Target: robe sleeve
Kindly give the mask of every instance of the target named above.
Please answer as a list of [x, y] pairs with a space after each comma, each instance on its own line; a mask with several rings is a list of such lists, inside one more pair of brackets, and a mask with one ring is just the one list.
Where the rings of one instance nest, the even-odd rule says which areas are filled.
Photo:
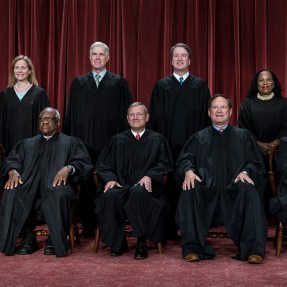
[[115, 169], [113, 169], [114, 164], [113, 163], [116, 158], [114, 152], [114, 144], [115, 142], [113, 137], [106, 145], [101, 154], [95, 166], [96, 171], [100, 178], [101, 183], [105, 184], [110, 181], [117, 181], [119, 180], [117, 175]]
[[87, 180], [88, 180], [92, 172], [93, 168], [92, 162], [88, 152], [83, 142], [79, 139], [72, 137], [71, 144], [70, 152], [70, 156], [67, 164], [72, 165], [75, 169], [75, 173], [71, 175], [70, 176], [72, 181], [74, 182], [78, 182], [82, 180], [86, 181]]
[[250, 107], [250, 103], [248, 99], [247, 99], [243, 101], [240, 107], [238, 119], [238, 126], [241, 128], [246, 129], [253, 135], [256, 140], [258, 140], [254, 126], [253, 121], [254, 121], [253, 118]]
[[277, 153], [277, 166], [278, 184], [276, 192], [277, 192], [277, 196], [273, 198], [270, 199], [270, 210], [273, 215], [277, 216], [277, 217], [282, 223], [286, 225], [287, 223], [287, 137], [283, 137], [285, 138], [281, 138], [281, 142]]
[[118, 116], [117, 125], [118, 125], [117, 129], [117, 133], [127, 130], [129, 126], [126, 119], [127, 111], [129, 106], [132, 102], [132, 97], [128, 84], [127, 80], [125, 78], [121, 78], [118, 85], [117, 90], [119, 94], [118, 100], [120, 101], [117, 106], [119, 110], [118, 112]]
[[72, 127], [75, 126], [76, 121], [75, 116], [75, 112], [73, 109], [76, 103], [75, 100], [75, 96], [80, 93], [80, 86], [79, 82], [77, 78], [75, 78], [72, 82], [71, 86], [70, 87], [68, 99], [68, 105], [67, 109], [66, 114], [64, 125], [63, 132], [68, 135], [74, 135], [75, 133], [76, 132], [72, 131]]
[[4, 92], [3, 90], [0, 94], [0, 144], [4, 145]]
[[161, 184], [163, 184], [163, 176], [166, 174], [173, 172], [174, 168], [173, 167], [172, 156], [171, 151], [166, 139], [161, 135], [160, 134], [161, 140], [161, 141], [159, 149], [157, 153], [158, 157], [154, 165], [154, 166], [147, 170], [146, 175], [147, 176], [149, 176], [152, 180], [157, 182]]
[[160, 84], [158, 83], [157, 82], [153, 89], [150, 99], [150, 104], [149, 115], [150, 113], [149, 127], [153, 130], [165, 135], [167, 134], [166, 127], [166, 123], [165, 116], [166, 118], [164, 107], [164, 92], [161, 88]]

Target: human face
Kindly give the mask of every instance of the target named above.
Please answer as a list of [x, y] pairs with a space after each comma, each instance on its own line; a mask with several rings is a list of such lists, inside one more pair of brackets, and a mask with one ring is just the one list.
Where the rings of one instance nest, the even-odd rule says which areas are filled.
[[267, 96], [271, 94], [274, 87], [274, 83], [273, 78], [271, 73], [266, 71], [264, 71], [260, 73], [258, 77], [257, 85], [259, 93], [264, 96], [265, 95]]
[[128, 111], [127, 120], [130, 126], [133, 131], [139, 132], [143, 131], [149, 119], [149, 114], [144, 112], [146, 111], [145, 110], [143, 106], [133, 106], [135, 107], [131, 107]]
[[102, 47], [95, 47], [91, 50], [90, 51], [90, 61], [93, 68], [95, 72], [99, 73], [105, 69], [107, 64], [109, 60], [109, 56], [107, 54], [106, 56], [105, 49]]
[[42, 111], [39, 117], [39, 129], [41, 133], [45, 136], [50, 136], [54, 134], [57, 131], [60, 124], [59, 120], [55, 118], [55, 113], [53, 110], [45, 109], [46, 110]]
[[211, 119], [212, 123], [216, 126], [220, 128], [226, 126], [224, 125], [228, 124], [230, 117], [232, 113], [232, 109], [228, 107], [228, 101], [223, 97], [218, 97], [211, 102], [211, 106], [208, 111], [208, 114]]
[[190, 63], [190, 60], [188, 52], [182, 47], [176, 47], [173, 52], [172, 59], [172, 65], [174, 69], [175, 72], [180, 75], [183, 75], [188, 71]]
[[27, 81], [29, 76], [31, 72], [26, 61], [22, 60], [20, 60], [16, 62], [14, 66], [14, 74], [17, 81], [18, 82], [23, 82]]

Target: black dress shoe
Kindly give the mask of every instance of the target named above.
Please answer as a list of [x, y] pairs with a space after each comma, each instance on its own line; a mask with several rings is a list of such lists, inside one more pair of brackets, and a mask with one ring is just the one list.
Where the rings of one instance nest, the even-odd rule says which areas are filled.
[[51, 236], [49, 236], [46, 242], [46, 244], [44, 250], [44, 255], [55, 255], [55, 251], [51, 240], [50, 237]]
[[114, 250], [111, 250], [110, 256], [119, 256], [124, 255], [122, 254], [128, 252], [129, 248], [128, 250], [128, 244], [126, 238], [124, 238], [122, 245], [119, 251], [118, 252]]
[[37, 250], [38, 249], [38, 245], [37, 241], [35, 237], [25, 237], [21, 243], [21, 245], [17, 247], [17, 253], [21, 255], [27, 255], [31, 254]]
[[147, 248], [146, 243], [142, 242], [138, 242], [136, 247], [135, 252], [134, 258], [137, 259], [146, 259], [148, 256]]

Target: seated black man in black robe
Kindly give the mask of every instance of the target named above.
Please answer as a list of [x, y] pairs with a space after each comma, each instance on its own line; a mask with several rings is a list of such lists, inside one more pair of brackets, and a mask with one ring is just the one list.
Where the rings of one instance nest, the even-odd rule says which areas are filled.
[[72, 207], [75, 196], [75, 184], [78, 180], [87, 179], [91, 174], [93, 167], [87, 150], [83, 143], [78, 139], [58, 132], [58, 128], [60, 124], [60, 115], [58, 111], [50, 107], [45, 109], [40, 113], [39, 120], [39, 127], [41, 134], [30, 138], [24, 139], [17, 143], [5, 160], [1, 173], [6, 179], [0, 212], [0, 251], [8, 255], [14, 255], [16, 244], [18, 238], [22, 233], [24, 237], [20, 245], [16, 249], [18, 254], [25, 255], [30, 254], [38, 249], [38, 244], [33, 231], [35, 227], [35, 205], [41, 201], [41, 208], [48, 226], [50, 235], [46, 243], [44, 250], [45, 255], [56, 254], [57, 258], [67, 255], [68, 249], [67, 235], [69, 231], [72, 213]]

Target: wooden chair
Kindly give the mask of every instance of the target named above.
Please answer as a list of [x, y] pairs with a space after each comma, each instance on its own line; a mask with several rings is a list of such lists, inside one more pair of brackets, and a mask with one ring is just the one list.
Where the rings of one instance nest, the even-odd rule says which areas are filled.
[[[99, 246], [100, 240], [100, 230], [99, 226], [97, 226], [95, 232], [94, 250], [94, 253], [98, 253]], [[126, 226], [125, 233], [126, 238], [127, 237], [132, 237], [133, 231], [131, 226], [127, 220]], [[159, 254], [162, 254], [162, 244], [161, 242], [157, 242], [157, 249]], [[98, 186], [99, 182], [99, 179], [96, 173], [93, 174], [93, 175], [96, 186]], [[166, 184], [168, 175], [167, 173], [165, 176], [164, 174], [164, 185]]]
[[[269, 162], [268, 161], [269, 167], [268, 174], [268, 178], [271, 188], [272, 194], [275, 198], [277, 194], [276, 189], [277, 182], [276, 169], [276, 164], [277, 148], [274, 148], [270, 153], [268, 158]], [[283, 226], [282, 222], [278, 221], [275, 234], [276, 252], [276, 256], [280, 256], [281, 252], [283, 237], [284, 226]]]

